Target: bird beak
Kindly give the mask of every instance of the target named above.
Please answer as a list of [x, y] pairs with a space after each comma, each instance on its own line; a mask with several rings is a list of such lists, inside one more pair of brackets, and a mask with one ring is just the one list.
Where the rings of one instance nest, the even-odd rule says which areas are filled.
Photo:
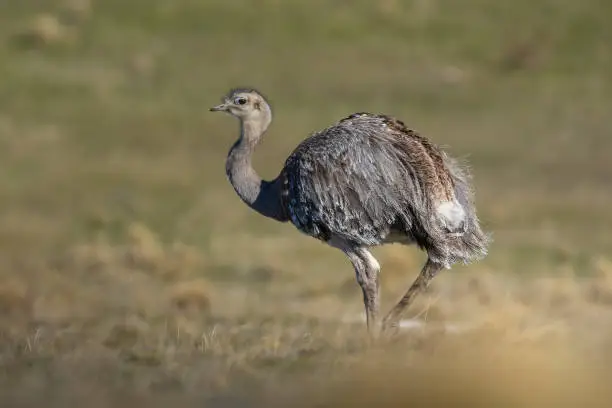
[[226, 111], [228, 110], [228, 107], [226, 103], [224, 103], [210, 108], [210, 110], [211, 112]]

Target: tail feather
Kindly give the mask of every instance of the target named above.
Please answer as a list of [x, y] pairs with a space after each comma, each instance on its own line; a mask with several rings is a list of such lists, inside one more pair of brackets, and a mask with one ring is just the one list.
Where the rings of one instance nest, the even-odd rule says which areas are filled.
[[427, 239], [421, 246], [426, 248], [432, 261], [437, 262], [448, 268], [454, 263], [459, 262], [466, 264], [482, 259], [487, 255], [489, 246], [492, 241], [492, 237], [481, 229], [480, 222], [476, 213], [470, 175], [467, 166], [445, 155], [444, 160], [446, 168], [453, 182], [455, 199], [436, 206], [437, 221], [427, 217], [422, 213], [419, 221], [426, 233]]
[[454, 243], [452, 252], [456, 252], [455, 256], [461, 261], [465, 263], [482, 259], [487, 255], [489, 246], [492, 241], [492, 237], [490, 233], [483, 233], [474, 203], [474, 195], [471, 183], [471, 175], [468, 168], [465, 164], [461, 164], [456, 160], [447, 157], [446, 160], [447, 167], [455, 185], [455, 195], [457, 200], [465, 210], [466, 218], [465, 233], [457, 240]]

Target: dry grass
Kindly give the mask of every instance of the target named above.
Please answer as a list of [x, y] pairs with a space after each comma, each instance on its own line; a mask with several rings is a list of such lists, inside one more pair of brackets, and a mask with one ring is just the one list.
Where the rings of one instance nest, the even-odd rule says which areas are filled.
[[[87, 402], [92, 394], [103, 396], [100, 407], [126, 405], [135, 400], [149, 404], [158, 398], [170, 398], [183, 404], [200, 404], [214, 396], [222, 399], [209, 404], [227, 406], [242, 398], [263, 406], [285, 406], [288, 400], [307, 406], [469, 406], [543, 407], [571, 401], [572, 405], [605, 406], [611, 399], [606, 384], [612, 377], [607, 363], [612, 332], [606, 327], [611, 318], [612, 269], [606, 259], [597, 260], [598, 274], [585, 279], [560, 270], [560, 276], [522, 277], [481, 270], [445, 275], [413, 306], [411, 317], [426, 323], [380, 345], [367, 345], [357, 287], [310, 293], [307, 299], [278, 294], [296, 284], [294, 279], [272, 278], [261, 287], [254, 281], [203, 279], [209, 266], [195, 248], [161, 243], [149, 229], [139, 225], [129, 228], [128, 244], [112, 244], [104, 240], [78, 245], [33, 271], [45, 284], [38, 288], [32, 275], [4, 283], [0, 291], [2, 317], [2, 357], [5, 381], [1, 391], [7, 400], [30, 398], [34, 407], [48, 391], [58, 407], [73, 401]], [[394, 290], [383, 291], [389, 303]]]
[[[25, 0], [0, 7], [0, 221], [0, 403], [3, 407], [144, 406], [479, 406], [496, 407], [609, 406], [612, 287], [610, 181], [612, 74], [610, 6], [598, 1], [542, 0], [537, 2], [425, 1], [340, 2], [248, 1], [78, 0], [44, 2]], [[485, 262], [443, 273], [407, 313], [413, 328], [382, 344], [366, 344], [361, 295], [344, 255], [296, 232], [293, 227], [261, 219], [241, 203], [225, 180], [222, 163], [235, 135], [235, 123], [206, 112], [230, 86], [254, 85], [272, 98], [275, 122], [254, 160], [263, 177], [273, 178], [286, 155], [309, 132], [355, 110], [384, 111], [398, 116], [459, 156], [468, 156], [474, 170], [480, 216], [496, 240]], [[383, 304], [385, 311], [404, 292], [425, 259], [415, 249], [393, 246], [375, 250], [382, 265]]]

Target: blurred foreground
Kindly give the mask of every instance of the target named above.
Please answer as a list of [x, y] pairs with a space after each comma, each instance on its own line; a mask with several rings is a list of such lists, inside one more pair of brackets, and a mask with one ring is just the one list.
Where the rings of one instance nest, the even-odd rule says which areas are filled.
[[[448, 275], [434, 283], [430, 293], [417, 300], [412, 316], [426, 325], [405, 330], [396, 338], [379, 345], [367, 346], [356, 284], [329, 285], [319, 292], [288, 293], [296, 282], [252, 270], [247, 281], [211, 285], [198, 276], [201, 260], [193, 247], [163, 246], [146, 228], [132, 227], [129, 244], [119, 246], [101, 242], [77, 246], [48, 265], [22, 266], [21, 275], [36, 283], [44, 270], [44, 288], [36, 296], [24, 286], [5, 284], [0, 295], [2, 311], [2, 401], [29, 406], [67, 406], [75, 403], [101, 407], [132, 406], [135, 402], [157, 407], [176, 402], [186, 406], [306, 406], [501, 406], [508, 407], [609, 406], [612, 400], [609, 383], [612, 379], [612, 333], [608, 323], [612, 318], [612, 265], [600, 260], [596, 275], [584, 279], [568, 273], [552, 277], [515, 277], [481, 270]], [[244, 288], [262, 285], [255, 296]], [[407, 285], [413, 274], [401, 278]]]

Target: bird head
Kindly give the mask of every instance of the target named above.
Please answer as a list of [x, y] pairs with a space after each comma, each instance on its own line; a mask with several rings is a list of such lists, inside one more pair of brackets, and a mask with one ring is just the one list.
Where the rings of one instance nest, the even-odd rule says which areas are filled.
[[226, 112], [238, 118], [243, 121], [260, 121], [269, 122], [271, 114], [269, 105], [263, 96], [258, 91], [251, 89], [233, 89], [224, 97], [221, 104], [210, 108], [210, 111], [217, 112]]

